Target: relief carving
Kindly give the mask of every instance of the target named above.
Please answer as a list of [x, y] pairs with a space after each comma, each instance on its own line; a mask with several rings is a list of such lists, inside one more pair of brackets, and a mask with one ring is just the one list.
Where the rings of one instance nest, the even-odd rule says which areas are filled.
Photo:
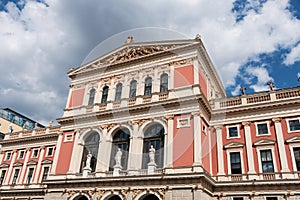
[[101, 61], [101, 63], [108, 64], [113, 64], [134, 59], [145, 56], [155, 53], [162, 52], [174, 47], [175, 47], [175, 45], [171, 45], [169, 46], [161, 46], [143, 47], [133, 47], [127, 48], [121, 51], [114, 54], [110, 57]]

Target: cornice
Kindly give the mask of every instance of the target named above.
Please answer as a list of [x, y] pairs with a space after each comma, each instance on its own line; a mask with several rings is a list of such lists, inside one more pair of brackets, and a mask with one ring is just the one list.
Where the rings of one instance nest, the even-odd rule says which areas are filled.
[[113, 115], [114, 113], [131, 112], [141, 111], [150, 109], [150, 108], [155, 110], [156, 107], [169, 106], [179, 106], [182, 104], [188, 104], [188, 102], [197, 102], [201, 104], [202, 106], [206, 108], [207, 113], [211, 112], [208, 101], [205, 98], [202, 94], [197, 94], [199, 95], [193, 95], [186, 97], [180, 98], [179, 100], [177, 99], [169, 99], [162, 101], [152, 102], [135, 105], [131, 106], [116, 108], [108, 110], [101, 111], [88, 113], [79, 115], [73, 116], [64, 117], [56, 119], [61, 125], [64, 125], [64, 123], [73, 122], [77, 120], [89, 120], [89, 119], [102, 116]]
[[58, 137], [58, 134], [56, 133], [50, 133], [52, 134], [38, 135], [37, 135], [26, 137], [17, 138], [7, 139], [0, 142], [1, 145], [6, 145], [12, 143], [17, 143], [29, 141], [35, 141], [42, 140], [50, 138], [54, 138]]

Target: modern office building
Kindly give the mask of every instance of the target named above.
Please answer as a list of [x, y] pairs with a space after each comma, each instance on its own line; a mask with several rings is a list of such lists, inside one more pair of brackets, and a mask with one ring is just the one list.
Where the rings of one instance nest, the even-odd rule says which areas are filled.
[[[270, 83], [270, 91], [251, 94], [245, 94], [243, 89], [241, 96], [227, 97], [224, 88], [199, 36], [194, 39], [137, 43], [130, 36], [125, 44], [111, 52], [68, 72], [71, 81], [68, 99], [63, 116], [57, 120], [61, 127], [50, 127], [26, 132], [22, 131], [6, 135], [3, 143], [0, 170], [2, 183], [0, 194], [2, 199], [22, 199], [115, 200], [199, 200], [203, 199], [212, 200], [292, 200], [300, 199], [300, 87], [275, 90]], [[25, 148], [19, 146], [19, 140], [32, 146], [24, 162], [17, 162], [19, 152]], [[37, 146], [41, 146], [38, 150], [38, 159], [34, 161], [32, 157]], [[7, 162], [7, 155], [11, 152], [11, 161]], [[52, 154], [48, 157], [48, 148], [52, 149]]]

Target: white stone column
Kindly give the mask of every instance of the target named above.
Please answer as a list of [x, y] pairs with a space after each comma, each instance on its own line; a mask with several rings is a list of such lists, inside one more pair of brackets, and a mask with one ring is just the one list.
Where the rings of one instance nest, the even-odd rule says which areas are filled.
[[282, 131], [281, 122], [281, 118], [273, 118], [272, 121], [273, 121], [275, 125], [275, 129], [277, 140], [279, 154], [281, 165], [282, 167], [281, 172], [290, 172], [289, 168], [288, 167], [287, 157], [284, 143], [284, 139]]
[[105, 172], [108, 171], [110, 162], [111, 150], [112, 143], [109, 139], [108, 134], [108, 125], [102, 125], [101, 128], [103, 137], [101, 138], [101, 142], [99, 143], [99, 147], [97, 159], [96, 172], [100, 174]]
[[130, 147], [129, 152], [128, 165], [128, 169], [129, 173], [133, 174], [137, 173], [137, 171], [141, 169], [142, 164], [143, 152], [143, 139], [140, 134], [139, 131], [139, 120], [133, 120], [131, 121], [133, 128], [133, 133], [131, 139]]
[[45, 152], [45, 146], [41, 146], [40, 149], [39, 157], [38, 162], [36, 167], [35, 172], [34, 178], [32, 182], [35, 183], [37, 183], [39, 179], [39, 175], [41, 170], [41, 163], [42, 163]]
[[200, 112], [194, 112], [193, 114], [192, 112], [193, 117], [194, 127], [194, 161], [193, 165], [194, 171], [203, 171], [202, 166], [202, 157], [201, 136], [200, 119]]
[[160, 92], [160, 76], [158, 74], [158, 69], [156, 66], [154, 69], [154, 75], [152, 81], [152, 93], [156, 93]]
[[127, 106], [128, 99], [129, 97], [130, 87], [130, 83], [128, 74], [126, 74], [124, 78], [125, 82], [124, 80], [122, 91], [121, 98], [122, 99], [121, 102], [121, 107]]
[[10, 166], [9, 166], [5, 181], [4, 180], [4, 185], [7, 185], [9, 180], [9, 178], [13, 176], [12, 173], [13, 169], [13, 165], [15, 162], [17, 155], [17, 150], [13, 150], [12, 153], [13, 151], [11, 158]]
[[74, 138], [73, 149], [70, 164], [68, 174], [74, 174], [79, 172], [80, 168], [81, 159], [83, 150], [83, 144], [81, 144], [79, 140], [79, 135], [80, 137], [79, 130], [72, 134], [75, 134]]
[[168, 121], [167, 139], [167, 142], [165, 148], [165, 158], [166, 164], [163, 166], [166, 166], [166, 172], [171, 172], [173, 167], [173, 133], [174, 119], [174, 115], [169, 115], [165, 117]]
[[26, 148], [25, 153], [25, 157], [23, 165], [20, 172], [20, 177], [17, 183], [18, 184], [22, 184], [23, 178], [25, 174], [27, 167], [28, 159], [29, 161], [30, 151], [31, 149], [30, 148]]
[[248, 174], [256, 174], [254, 166], [254, 159], [253, 155], [252, 142], [250, 126], [251, 123], [249, 122], [243, 122], [242, 124], [244, 127], [246, 147], [247, 156], [248, 170]]
[[144, 94], [144, 88], [145, 80], [143, 80], [143, 72], [141, 71], [139, 71], [139, 77], [137, 81], [137, 88], [136, 95], [137, 97], [136, 104], [141, 104], [143, 101], [142, 97]]
[[174, 76], [175, 72], [173, 64], [171, 67], [170, 65], [170, 73], [168, 83], [169, 81], [169, 86], [168, 84], [169, 90], [175, 89], [174, 88], [174, 78], [175, 74]]
[[218, 174], [216, 175], [220, 176], [224, 176], [225, 175], [224, 168], [224, 160], [223, 149], [222, 132], [222, 125], [215, 127], [216, 131], [217, 150], [218, 162]]
[[59, 156], [61, 152], [60, 151], [63, 140], [62, 141], [63, 137], [63, 132], [58, 132], [57, 135], [58, 133], [58, 138], [57, 143], [55, 148], [55, 152], [52, 165], [50, 173], [50, 175], [54, 175], [55, 174], [58, 161]]
[[113, 108], [113, 104], [111, 103], [114, 101], [115, 95], [115, 91], [114, 82], [112, 79], [111, 81], [108, 92], [107, 103], [107, 109], [111, 109]]

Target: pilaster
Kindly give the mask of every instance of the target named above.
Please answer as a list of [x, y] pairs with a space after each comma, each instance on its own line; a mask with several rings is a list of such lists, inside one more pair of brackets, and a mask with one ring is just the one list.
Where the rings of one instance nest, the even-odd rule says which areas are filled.
[[243, 122], [242, 124], [244, 127], [245, 135], [246, 149], [247, 155], [248, 171], [249, 169], [248, 174], [251, 175], [256, 174], [254, 166], [254, 160], [252, 148], [252, 143], [251, 132], [250, 128], [251, 122]]
[[[282, 167], [281, 172], [290, 172], [289, 167], [288, 169], [288, 164], [286, 152], [284, 144], [284, 139], [281, 124], [281, 118], [273, 118], [272, 121], [274, 122], [276, 135], [278, 147], [279, 152], [280, 162]], [[287, 175], [288, 174], [283, 174], [283, 176]]]
[[13, 165], [15, 162], [17, 155], [17, 150], [13, 150], [12, 153], [11, 163], [10, 164], [7, 175], [6, 176], [6, 180], [4, 182], [5, 185], [7, 185], [10, 178], [12, 177]]
[[193, 165], [194, 167], [194, 171], [203, 171], [201, 166], [202, 164], [202, 155], [201, 140], [201, 136], [200, 119], [200, 112], [196, 112], [192, 113], [193, 117], [194, 127], [194, 132], [193, 130], [194, 136], [194, 142], [193, 140], [194, 146], [194, 161]]
[[166, 162], [165, 167], [167, 168], [166, 171], [166, 172], [170, 171], [173, 167], [173, 138], [174, 120], [174, 115], [167, 115], [166, 117], [168, 125], [167, 136], [167, 142], [165, 150], [166, 148], [165, 160]]
[[23, 165], [21, 169], [20, 177], [17, 183], [20, 184], [22, 184], [23, 178], [25, 174], [27, 166], [28, 160], [29, 160], [30, 152], [31, 148], [26, 148], [25, 153], [25, 157]]
[[222, 125], [218, 125], [220, 126], [215, 126], [216, 132], [217, 149], [218, 163], [218, 174], [216, 175], [220, 176], [224, 176], [225, 175], [224, 168], [224, 162], [223, 149], [222, 132]]
[[57, 134], [59, 135], [58, 138], [57, 142], [54, 156], [52, 165], [50, 173], [52, 175], [56, 174], [55, 173], [58, 161], [58, 158], [61, 152], [60, 151], [63, 140], [62, 141], [63, 137], [63, 132], [58, 132]]
[[33, 183], [37, 183], [38, 181], [41, 168], [41, 163], [42, 163], [45, 152], [45, 146], [41, 146], [40, 149], [39, 157], [35, 172], [34, 179], [33, 178]]

